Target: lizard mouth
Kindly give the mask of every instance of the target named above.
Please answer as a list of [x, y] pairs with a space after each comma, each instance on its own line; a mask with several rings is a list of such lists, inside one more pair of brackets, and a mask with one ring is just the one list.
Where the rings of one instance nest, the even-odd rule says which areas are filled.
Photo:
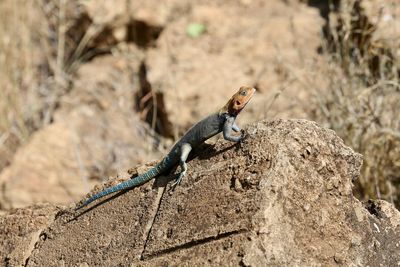
[[246, 101], [245, 100], [243, 104], [239, 101], [236, 102], [239, 107], [237, 110], [237, 114], [240, 113], [251, 100], [256, 91], [255, 87], [254, 89], [253, 87], [252, 90], [249, 94]]
[[242, 86], [238, 92], [234, 95], [232, 97], [220, 111], [220, 114], [225, 112], [233, 116], [235, 116], [239, 114], [248, 103], [253, 96], [256, 91], [256, 89], [252, 87], [248, 86]]

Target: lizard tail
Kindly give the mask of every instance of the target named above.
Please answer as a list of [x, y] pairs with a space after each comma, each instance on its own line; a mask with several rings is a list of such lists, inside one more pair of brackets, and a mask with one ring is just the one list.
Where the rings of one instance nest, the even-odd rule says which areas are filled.
[[78, 210], [88, 205], [92, 202], [107, 195], [123, 190], [133, 188], [146, 182], [150, 180], [160, 174], [159, 171], [159, 166], [156, 166], [147, 172], [132, 179], [123, 182], [114, 186], [107, 188], [100, 192], [94, 195], [75, 208], [75, 210]]

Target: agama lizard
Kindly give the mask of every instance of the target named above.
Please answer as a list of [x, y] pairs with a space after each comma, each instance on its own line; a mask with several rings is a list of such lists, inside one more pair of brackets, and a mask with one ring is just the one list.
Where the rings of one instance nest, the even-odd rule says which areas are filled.
[[187, 171], [187, 166], [186, 161], [191, 150], [218, 133], [223, 132], [224, 139], [235, 142], [241, 141], [242, 136], [238, 136], [232, 135], [232, 130], [239, 133], [240, 129], [234, 122], [237, 116], [250, 100], [257, 89], [247, 86], [242, 86], [219, 111], [205, 118], [190, 128], [180, 140], [175, 144], [166, 157], [165, 157], [154, 167], [145, 173], [134, 178], [123, 182], [114, 186], [105, 189], [89, 198], [76, 208], [77, 210], [104, 196], [108, 195], [115, 192], [132, 188], [142, 184], [162, 174], [168, 173], [179, 163], [181, 171], [175, 180], [173, 186], [180, 184]]

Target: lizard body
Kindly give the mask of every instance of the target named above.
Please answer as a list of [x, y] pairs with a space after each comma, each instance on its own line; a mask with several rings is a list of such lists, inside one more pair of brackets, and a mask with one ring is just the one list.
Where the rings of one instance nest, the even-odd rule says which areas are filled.
[[254, 88], [247, 86], [242, 86], [231, 98], [222, 109], [215, 113], [208, 116], [191, 127], [179, 141], [175, 144], [167, 155], [154, 167], [145, 173], [134, 178], [123, 182], [114, 186], [105, 189], [89, 198], [76, 208], [77, 210], [104, 196], [108, 195], [115, 192], [132, 188], [142, 184], [162, 174], [169, 173], [175, 166], [180, 165], [181, 170], [173, 185], [179, 184], [186, 173], [187, 169], [186, 161], [191, 150], [218, 133], [223, 132], [224, 139], [235, 142], [240, 141], [241, 137], [232, 135], [232, 130], [239, 133], [240, 129], [235, 123], [235, 119], [240, 112], [250, 100], [255, 92]]

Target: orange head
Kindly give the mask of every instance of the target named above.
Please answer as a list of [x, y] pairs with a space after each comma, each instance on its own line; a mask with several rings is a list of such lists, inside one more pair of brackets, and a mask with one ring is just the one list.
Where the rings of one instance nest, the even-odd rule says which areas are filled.
[[250, 100], [254, 94], [256, 90], [256, 89], [250, 86], [242, 86], [231, 98], [220, 111], [220, 114], [225, 113], [227, 113], [234, 116], [238, 115], [240, 112], [246, 105]]

